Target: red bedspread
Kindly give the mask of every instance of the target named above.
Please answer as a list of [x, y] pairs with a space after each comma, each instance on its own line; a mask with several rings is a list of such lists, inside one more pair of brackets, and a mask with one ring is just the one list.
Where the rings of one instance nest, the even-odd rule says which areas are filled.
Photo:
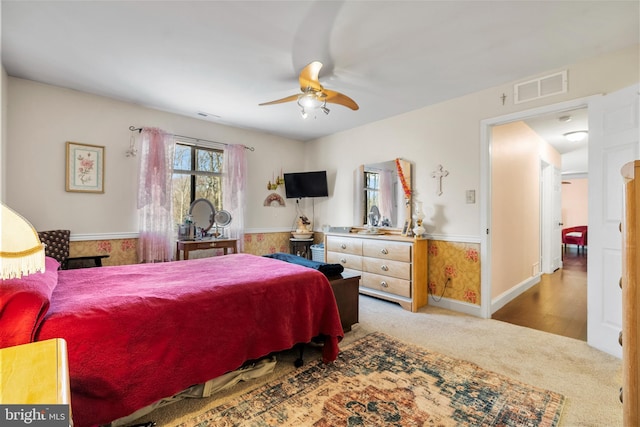
[[78, 427], [107, 423], [197, 383], [203, 382], [240, 367], [244, 362], [309, 341], [319, 334], [330, 336], [323, 350], [324, 361], [334, 361], [338, 352], [338, 342], [343, 334], [333, 292], [325, 276], [318, 271], [272, 259], [245, 254], [165, 263], [60, 271], [57, 285], [52, 295], [50, 308], [37, 335], [38, 341], [60, 336], [67, 340], [74, 423]]

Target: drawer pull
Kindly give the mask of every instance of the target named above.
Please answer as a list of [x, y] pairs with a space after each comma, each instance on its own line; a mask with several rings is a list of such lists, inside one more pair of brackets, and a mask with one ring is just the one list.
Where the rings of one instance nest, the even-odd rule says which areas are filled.
[[380, 283], [383, 288], [388, 288], [389, 286], [387, 282], [385, 281], [383, 281]]
[[388, 266], [384, 265], [383, 266], [382, 264], [381, 269], [386, 272], [389, 270]]
[[622, 277], [620, 277], [619, 281], [619, 285], [620, 289], [622, 289], [623, 283]]
[[623, 332], [621, 331], [620, 330], [619, 337], [618, 341], [620, 346], [623, 346]]
[[344, 244], [340, 244], [342, 245], [340, 246], [342, 250], [346, 249], [347, 245], [346, 247], [346, 244], [342, 243]]
[[383, 248], [380, 252], [385, 255], [387, 255], [389, 253], [387, 249], [385, 248]]
[[340, 259], [340, 262], [344, 264], [346, 264], [347, 260], [345, 258], [341, 258], [343, 259]]
[[620, 403], [623, 403], [623, 389], [624, 388], [620, 387], [619, 397]]

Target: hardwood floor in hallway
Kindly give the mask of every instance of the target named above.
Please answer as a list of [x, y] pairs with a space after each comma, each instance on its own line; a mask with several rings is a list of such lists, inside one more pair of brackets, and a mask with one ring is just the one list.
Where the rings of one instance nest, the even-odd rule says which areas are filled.
[[559, 335], [586, 341], [587, 337], [587, 256], [582, 251], [578, 254], [575, 246], [569, 246], [564, 254], [563, 267], [552, 274], [543, 275], [540, 282], [494, 313], [492, 318], [514, 324]]

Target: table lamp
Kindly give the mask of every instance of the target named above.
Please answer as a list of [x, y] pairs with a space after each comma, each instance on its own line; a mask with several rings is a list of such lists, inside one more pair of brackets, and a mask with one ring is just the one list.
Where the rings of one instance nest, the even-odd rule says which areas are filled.
[[45, 270], [45, 255], [44, 246], [41, 242], [35, 229], [30, 223], [19, 214], [2, 203], [0, 214], [0, 278], [3, 280], [8, 279], [17, 278]]

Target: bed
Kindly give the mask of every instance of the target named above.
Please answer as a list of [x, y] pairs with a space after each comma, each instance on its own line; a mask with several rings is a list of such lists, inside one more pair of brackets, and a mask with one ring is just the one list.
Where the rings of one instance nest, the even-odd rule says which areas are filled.
[[246, 254], [234, 254], [223, 256], [174, 262], [60, 271], [56, 260], [47, 257], [46, 272], [3, 282], [0, 291], [0, 343], [2, 347], [51, 338], [63, 338], [67, 341], [73, 418], [76, 427], [105, 424], [196, 384], [205, 382], [240, 367], [245, 362], [310, 341], [317, 336], [325, 336], [322, 356], [325, 363], [335, 360], [343, 333], [333, 293], [326, 277], [319, 271], [273, 259]]

